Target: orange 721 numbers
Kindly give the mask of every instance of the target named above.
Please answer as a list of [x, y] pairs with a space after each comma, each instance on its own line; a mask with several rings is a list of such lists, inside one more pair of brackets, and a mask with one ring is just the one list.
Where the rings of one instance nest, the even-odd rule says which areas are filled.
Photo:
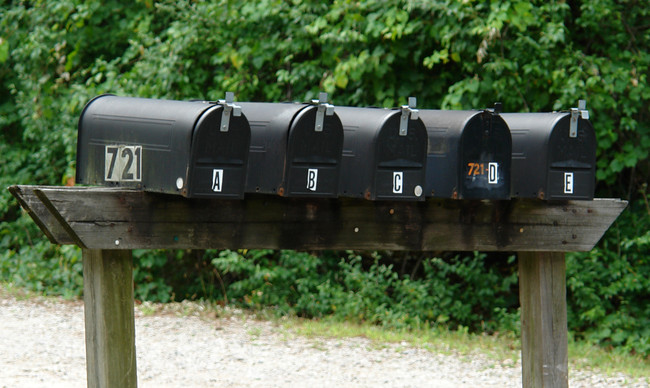
[[469, 176], [476, 175], [484, 175], [486, 170], [485, 168], [485, 164], [481, 163], [469, 162], [468, 164], [469, 170], [467, 175]]

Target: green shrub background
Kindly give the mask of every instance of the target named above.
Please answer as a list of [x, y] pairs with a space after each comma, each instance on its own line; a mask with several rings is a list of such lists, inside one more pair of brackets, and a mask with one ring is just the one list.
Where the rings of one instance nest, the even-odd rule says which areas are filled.
[[[51, 246], [4, 188], [14, 184], [67, 184], [75, 177], [76, 123], [84, 103], [100, 93], [171, 99], [219, 99], [232, 90], [240, 101], [306, 101], [326, 90], [334, 104], [389, 107], [404, 104], [408, 96], [416, 96], [420, 108], [475, 109], [502, 102], [506, 111], [546, 111], [571, 108], [585, 97], [598, 138], [597, 196], [623, 198], [631, 203], [592, 252], [567, 254], [569, 326], [574, 336], [617, 349], [650, 356], [650, 210], [647, 185], [650, 167], [650, 89], [647, 85], [650, 61], [650, 8], [641, 1], [608, 0], [576, 1], [351, 1], [264, 0], [256, 1], [133, 1], [60, 0], [56, 1], [5, 1], [0, 10], [0, 280], [46, 293], [76, 297], [82, 292], [81, 257], [78, 248]], [[251, 307], [271, 306], [279, 312], [311, 317], [332, 316], [403, 328], [440, 324], [479, 331], [518, 330], [518, 306], [515, 256], [506, 254], [444, 253], [241, 251], [135, 251], [136, 296], [141, 299], [163, 301], [196, 298], [222, 300]]]

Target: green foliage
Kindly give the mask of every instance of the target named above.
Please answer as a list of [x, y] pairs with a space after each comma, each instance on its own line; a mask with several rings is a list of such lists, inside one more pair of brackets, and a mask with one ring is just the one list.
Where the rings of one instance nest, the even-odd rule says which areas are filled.
[[39, 292], [45, 295], [61, 295], [67, 298], [79, 297], [82, 293], [83, 287], [81, 252], [78, 248], [71, 246], [55, 246], [49, 243], [46, 239], [40, 238], [41, 233], [31, 220], [26, 218], [21, 218], [13, 223], [2, 223], [2, 229], [0, 229], [0, 241], [3, 246], [11, 245], [17, 248], [0, 251], [0, 279], [9, 280], [16, 286]]
[[[514, 270], [504, 275], [488, 262], [484, 253], [468, 257], [428, 258], [422, 260], [423, 276], [400, 275], [393, 264], [386, 264], [381, 255], [374, 253], [366, 257], [354, 252], [348, 252], [347, 257], [338, 259], [332, 251], [319, 256], [304, 252], [255, 250], [251, 251], [222, 251], [212, 261], [213, 265], [229, 279], [228, 296], [244, 306], [253, 308], [272, 307], [282, 314], [290, 313], [307, 317], [331, 316], [338, 319], [373, 323], [393, 328], [420, 328], [435, 324], [444, 324], [453, 328], [468, 327], [474, 330], [495, 331], [505, 327], [514, 328], [518, 321], [516, 284], [517, 276]], [[511, 267], [515, 258], [508, 260]]]
[[648, 219], [650, 208], [647, 201], [632, 203], [632, 208], [621, 216], [612, 227], [609, 234], [598, 247], [588, 254], [569, 254], [567, 258], [567, 278], [569, 309], [569, 328], [580, 338], [606, 346], [619, 348], [642, 355], [650, 355], [650, 304], [648, 300], [648, 291], [650, 287], [650, 225]]
[[166, 303], [172, 300], [172, 287], [167, 282], [164, 273], [168, 259], [166, 252], [158, 250], [133, 250], [134, 264], [134, 295], [135, 299], [143, 301], [150, 301]]
[[[647, 86], [650, 69], [650, 9], [643, 2], [607, 0], [545, 2], [521, 0], [492, 1], [420, 0], [353, 1], [279, 0], [242, 1], [138, 0], [131, 2], [88, 0], [25, 1], [14, 0], [0, 6], [0, 189], [13, 184], [67, 184], [75, 174], [76, 122], [85, 103], [97, 94], [110, 93], [143, 97], [214, 100], [233, 90], [239, 100], [264, 101], [307, 100], [326, 90], [335, 104], [393, 106], [405, 103], [408, 95], [415, 95], [421, 108], [482, 108], [503, 101], [506, 111], [546, 111], [574, 107], [578, 98], [586, 98], [598, 139], [597, 196], [630, 199], [630, 206], [593, 252], [568, 255], [569, 323], [578, 337], [648, 355], [648, 303], [645, 297], [650, 217], [647, 205], [647, 184], [650, 173], [650, 90]], [[300, 253], [264, 252], [139, 251], [135, 253], [137, 298], [161, 301], [188, 298], [216, 298], [225, 294], [251, 306], [274, 304], [310, 317], [333, 313], [393, 325], [432, 322], [491, 330], [512, 326], [512, 299], [501, 299], [512, 280], [512, 262], [505, 259], [487, 265], [484, 255], [426, 260], [414, 277], [397, 270], [388, 253], [382, 253], [382, 262], [352, 254], [344, 260], [331, 252], [316, 256]], [[0, 192], [0, 278], [48, 293], [81, 293], [79, 253], [75, 248], [50, 246], [3, 188]], [[483, 299], [496, 298], [495, 304], [481, 305]], [[411, 311], [430, 310], [430, 315], [417, 315]], [[430, 285], [413, 284], [427, 278]], [[482, 269], [488, 275], [475, 277]]]

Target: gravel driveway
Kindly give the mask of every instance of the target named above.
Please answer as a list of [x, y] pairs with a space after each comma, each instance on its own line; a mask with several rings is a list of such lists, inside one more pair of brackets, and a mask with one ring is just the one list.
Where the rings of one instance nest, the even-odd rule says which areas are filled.
[[[138, 380], [140, 387], [375, 387], [521, 387], [521, 366], [498, 362], [484, 355], [462, 356], [440, 354], [403, 344], [374, 345], [365, 339], [313, 339], [291, 334], [271, 323], [252, 320], [236, 314], [226, 318], [189, 316], [179, 317], [172, 314], [157, 314], [146, 316], [136, 309], [136, 337]], [[36, 298], [21, 301], [0, 292], [0, 387], [86, 387], [83, 302]], [[605, 376], [589, 372], [571, 370], [570, 387], [649, 387], [646, 381], [631, 382], [623, 376]]]

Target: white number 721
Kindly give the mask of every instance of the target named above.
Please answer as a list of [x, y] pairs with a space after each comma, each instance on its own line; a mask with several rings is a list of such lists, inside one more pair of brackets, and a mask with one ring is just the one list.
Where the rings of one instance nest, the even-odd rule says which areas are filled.
[[105, 147], [105, 181], [115, 182], [128, 181], [133, 181], [140, 182], [142, 179], [142, 146], [109, 145]]

